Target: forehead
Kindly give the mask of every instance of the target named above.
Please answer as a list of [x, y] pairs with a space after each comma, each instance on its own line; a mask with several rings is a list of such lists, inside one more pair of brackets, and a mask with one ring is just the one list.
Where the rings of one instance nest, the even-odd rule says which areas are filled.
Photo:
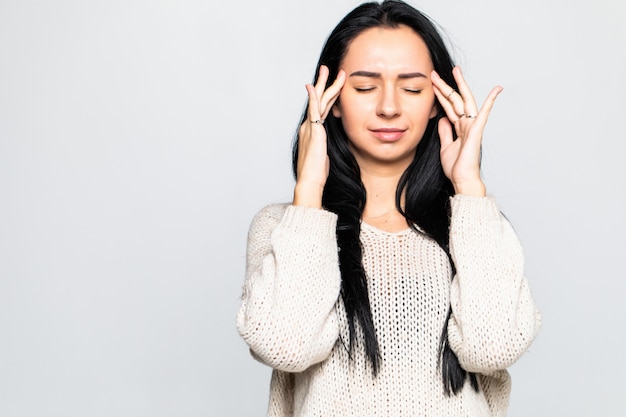
[[352, 40], [348, 47], [347, 52], [342, 63], [342, 68], [348, 71], [354, 70], [391, 71], [419, 70], [425, 73], [433, 69], [432, 62], [428, 48], [423, 39], [407, 26], [401, 24], [398, 28], [376, 27], [365, 30]]

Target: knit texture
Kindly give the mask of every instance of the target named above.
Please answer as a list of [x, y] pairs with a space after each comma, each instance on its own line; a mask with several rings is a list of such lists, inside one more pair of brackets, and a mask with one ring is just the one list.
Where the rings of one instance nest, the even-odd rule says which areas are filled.
[[[340, 295], [340, 277], [335, 229], [336, 215], [327, 211], [294, 206], [274, 205], [266, 207], [253, 219], [248, 238], [247, 272], [237, 324], [254, 357], [273, 368], [268, 413], [269, 417], [466, 416], [505, 416], [510, 394], [510, 378], [506, 369], [524, 353], [538, 332], [540, 320], [523, 273], [523, 256], [519, 242], [509, 223], [502, 217], [494, 200], [488, 197], [454, 196], [451, 201], [450, 249], [458, 272], [454, 278], [446, 254], [434, 241], [409, 228], [397, 233], [386, 232], [362, 222], [360, 237], [372, 311], [382, 359], [379, 373], [375, 378], [367, 361], [360, 331], [352, 354], [348, 353], [349, 330]], [[445, 394], [438, 362], [440, 338], [450, 305], [453, 313], [448, 325], [450, 345], [464, 369], [478, 373], [479, 393], [467, 382], [461, 393], [450, 397]]]

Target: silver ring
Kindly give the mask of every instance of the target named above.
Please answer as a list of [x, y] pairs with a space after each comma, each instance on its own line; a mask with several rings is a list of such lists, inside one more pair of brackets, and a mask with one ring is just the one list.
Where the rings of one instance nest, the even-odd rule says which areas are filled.
[[446, 98], [450, 98], [456, 91], [457, 90], [453, 89], [452, 90], [446, 97]]
[[458, 117], [459, 119], [463, 117], [466, 117], [466, 114], [464, 113], [460, 114], [462, 115], [458, 115]]
[[466, 115], [467, 118], [475, 118], [478, 116], [476, 115]]
[[317, 119], [319, 120], [315, 120], [311, 121], [311, 123], [323, 125], [325, 121], [324, 119]]

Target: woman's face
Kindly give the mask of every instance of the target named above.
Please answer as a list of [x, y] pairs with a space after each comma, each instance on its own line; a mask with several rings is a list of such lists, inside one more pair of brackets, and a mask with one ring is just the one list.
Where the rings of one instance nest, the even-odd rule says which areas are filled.
[[405, 169], [413, 160], [416, 148], [424, 133], [429, 119], [436, 115], [435, 98], [430, 77], [433, 66], [428, 49], [424, 41], [410, 28], [403, 25], [397, 28], [376, 27], [364, 31], [351, 42], [340, 68], [347, 72], [347, 79], [333, 110], [334, 116], [341, 118], [344, 129], [348, 136], [353, 154], [361, 167], [384, 165]]

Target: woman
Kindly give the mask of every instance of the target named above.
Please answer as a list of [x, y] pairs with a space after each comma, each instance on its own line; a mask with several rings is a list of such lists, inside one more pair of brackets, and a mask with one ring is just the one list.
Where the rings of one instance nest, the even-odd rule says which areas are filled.
[[254, 218], [249, 235], [246, 279], [237, 327], [256, 358], [273, 368], [268, 416], [505, 416], [510, 392], [510, 379], [505, 369], [523, 355], [538, 331], [540, 321], [523, 274], [523, 257], [518, 240], [491, 197], [487, 197], [479, 166], [482, 134], [500, 87], [493, 89], [479, 110], [459, 68], [454, 66], [436, 27], [422, 14], [401, 1], [362, 4], [346, 16], [333, 31], [322, 50], [314, 85], [306, 85], [309, 98], [295, 143], [293, 164], [296, 180], [292, 204], [267, 206]]

